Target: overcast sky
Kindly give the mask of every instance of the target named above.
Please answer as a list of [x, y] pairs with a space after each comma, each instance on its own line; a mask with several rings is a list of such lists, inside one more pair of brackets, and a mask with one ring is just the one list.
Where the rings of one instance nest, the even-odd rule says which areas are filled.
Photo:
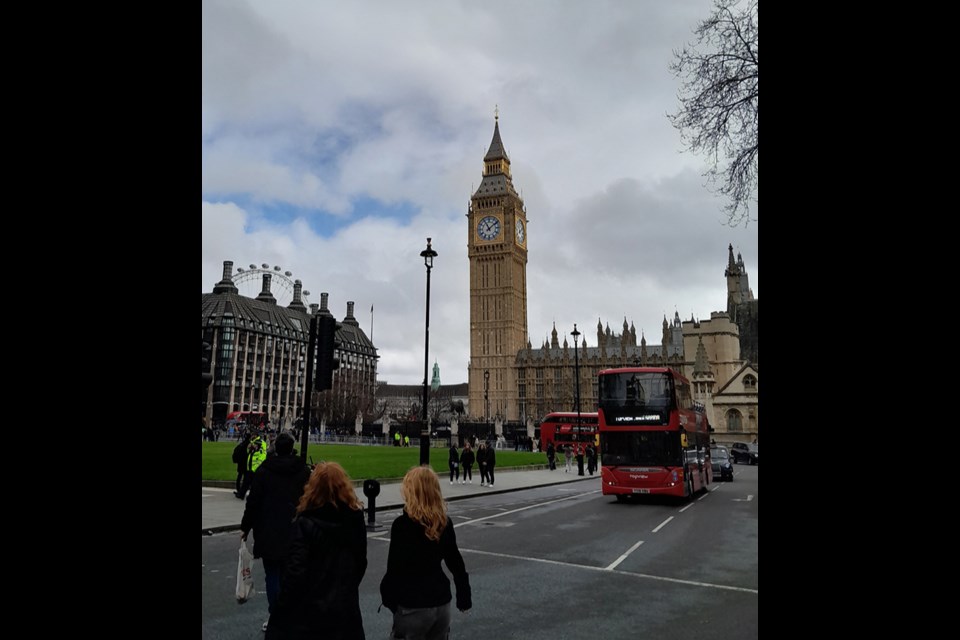
[[[372, 336], [380, 355], [378, 379], [398, 385], [423, 382], [426, 269], [420, 256], [429, 235], [438, 254], [431, 274], [430, 363], [439, 362], [443, 384], [466, 382], [469, 357], [468, 203], [482, 176], [483, 158], [491, 141], [497, 104], [502, 139], [512, 164], [513, 182], [525, 201], [528, 218], [528, 329], [533, 346], [538, 348], [556, 323], [561, 343], [575, 323], [594, 347], [598, 318], [619, 334], [625, 317], [653, 344], [659, 344], [663, 316], [704, 319], [727, 306], [724, 272], [730, 243], [743, 258], [754, 294], [758, 297], [758, 222], [733, 228], [724, 224], [723, 201], [704, 185], [705, 158], [684, 151], [680, 135], [665, 116], [676, 110], [679, 82], [668, 70], [673, 51], [693, 40], [693, 28], [710, 13], [710, 0], [572, 1], [568, 0], [456, 2], [450, 1], [203, 0], [202, 73], [202, 292], [211, 292], [227, 259], [237, 267], [275, 264], [302, 281], [312, 303], [329, 291], [331, 311], [341, 320], [351, 300], [360, 326]], [[241, 287], [241, 293], [256, 296], [260, 281]], [[274, 286], [281, 303], [291, 297]]]

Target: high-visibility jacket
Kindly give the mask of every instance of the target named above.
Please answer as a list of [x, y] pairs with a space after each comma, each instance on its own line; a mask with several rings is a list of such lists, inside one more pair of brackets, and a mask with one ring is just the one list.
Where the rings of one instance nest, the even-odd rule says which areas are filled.
[[261, 438], [257, 438], [251, 442], [251, 446], [257, 447], [250, 455], [250, 469], [254, 473], [267, 457], [267, 451], [268, 447], [266, 441]]

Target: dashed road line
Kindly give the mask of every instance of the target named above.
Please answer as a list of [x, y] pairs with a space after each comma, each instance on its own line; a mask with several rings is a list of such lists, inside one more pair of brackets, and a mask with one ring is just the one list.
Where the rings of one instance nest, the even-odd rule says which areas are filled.
[[606, 570], [612, 570], [628, 557], [630, 553], [631, 553], [645, 542], [642, 540], [636, 543], [615, 561], [613, 563], [606, 567]]
[[670, 516], [664, 521], [662, 523], [652, 530], [653, 533], [656, 533], [674, 518], [674, 516]]

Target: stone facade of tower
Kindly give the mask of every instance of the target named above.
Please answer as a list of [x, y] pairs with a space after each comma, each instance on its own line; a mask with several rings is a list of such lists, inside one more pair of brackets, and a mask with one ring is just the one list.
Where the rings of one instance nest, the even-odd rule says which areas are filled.
[[467, 239], [470, 280], [470, 361], [468, 369], [469, 401], [472, 416], [480, 418], [500, 417], [509, 421], [518, 421], [520, 417], [516, 402], [509, 401], [516, 397], [517, 375], [514, 363], [517, 353], [527, 346], [526, 268], [527, 260], [527, 218], [523, 201], [513, 185], [509, 158], [502, 143], [497, 119], [490, 147], [484, 158], [483, 176], [479, 187], [472, 196], [467, 213]]
[[683, 322], [684, 360], [683, 375], [691, 380], [695, 370], [697, 353], [701, 342], [705, 351], [705, 357], [713, 373], [714, 382], [718, 388], [726, 384], [743, 363], [740, 357], [739, 340], [739, 331], [737, 325], [733, 323], [726, 312], [711, 312], [709, 320], [696, 321], [692, 319]]
[[727, 302], [727, 312], [732, 322], [737, 323], [740, 333], [740, 352], [742, 360], [758, 364], [758, 302], [751, 289], [742, 256], [738, 253], [735, 261], [732, 244], [728, 248], [728, 263], [725, 272], [728, 293]]

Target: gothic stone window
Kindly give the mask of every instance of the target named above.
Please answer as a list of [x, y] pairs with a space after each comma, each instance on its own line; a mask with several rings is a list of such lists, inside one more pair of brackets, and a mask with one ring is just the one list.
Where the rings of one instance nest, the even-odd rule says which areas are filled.
[[757, 386], [757, 380], [754, 376], [748, 374], [748, 375], [744, 376], [743, 380], [743, 384], [746, 390], [756, 390]]
[[742, 417], [738, 410], [731, 409], [726, 413], [727, 430], [735, 432], [742, 431]]

